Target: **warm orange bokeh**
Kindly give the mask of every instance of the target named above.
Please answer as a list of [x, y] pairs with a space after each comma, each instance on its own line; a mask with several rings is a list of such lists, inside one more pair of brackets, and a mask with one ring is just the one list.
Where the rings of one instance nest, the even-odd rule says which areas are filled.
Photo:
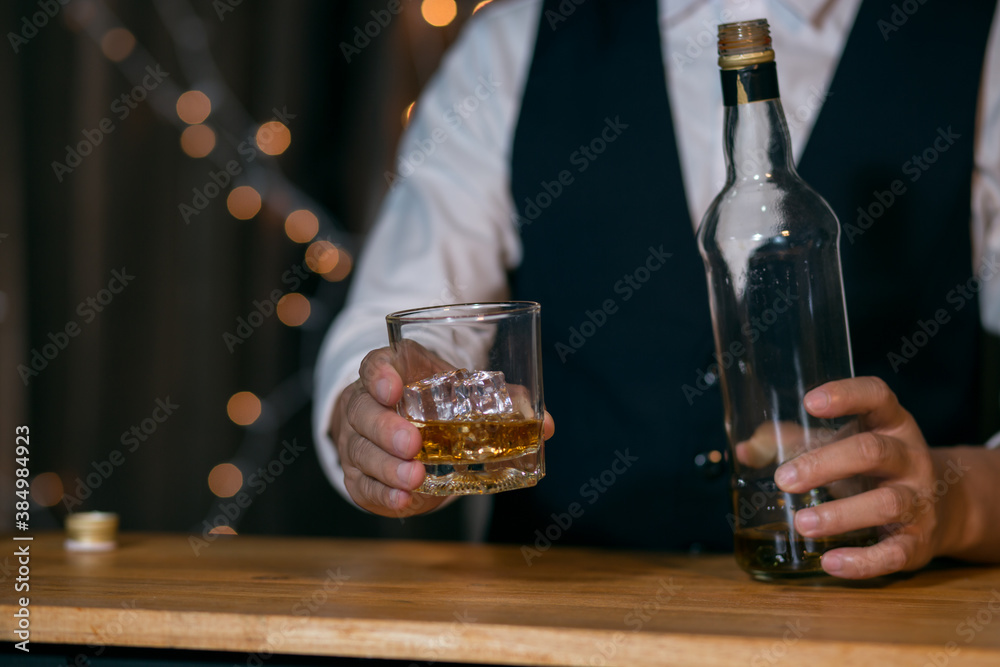
[[292, 292], [281, 297], [276, 306], [277, 315], [281, 322], [288, 326], [294, 327], [299, 326], [307, 321], [311, 313], [311, 306], [308, 298], [301, 294]]
[[457, 15], [457, 5], [455, 0], [423, 0], [421, 7], [421, 12], [424, 19], [431, 25], [437, 27], [442, 27], [451, 23]]
[[44, 472], [35, 477], [30, 486], [30, 494], [32, 499], [39, 505], [43, 507], [50, 507], [55, 505], [62, 500], [64, 493], [64, 487], [61, 479], [55, 472]]
[[211, 102], [207, 95], [201, 91], [197, 90], [190, 90], [179, 96], [176, 105], [176, 110], [179, 118], [186, 123], [193, 125], [204, 122], [211, 112]]
[[337, 282], [343, 280], [350, 272], [352, 268], [352, 258], [344, 249], [338, 248], [338, 260], [334, 267], [329, 271], [323, 273], [322, 277], [328, 281], [333, 282]]
[[252, 186], [240, 186], [233, 189], [229, 194], [227, 198], [227, 207], [230, 213], [237, 219], [246, 220], [253, 218], [260, 210], [262, 204], [260, 195]]
[[282, 123], [278, 121], [270, 121], [261, 125], [256, 134], [256, 142], [259, 148], [265, 153], [269, 155], [280, 155], [289, 147], [291, 140], [290, 130]]
[[339, 252], [336, 246], [331, 242], [324, 240], [319, 240], [312, 243], [306, 251], [305, 260], [308, 268], [315, 273], [324, 274], [334, 269], [339, 260]]
[[243, 484], [243, 477], [241, 471], [233, 463], [223, 463], [215, 466], [208, 475], [208, 485], [213, 494], [219, 497], [230, 497], [239, 492]]
[[114, 62], [120, 62], [129, 56], [133, 50], [136, 44], [136, 40], [133, 34], [127, 28], [113, 28], [103, 35], [100, 45], [102, 52], [106, 57]]
[[216, 138], [214, 131], [208, 126], [200, 124], [188, 126], [182, 133], [180, 141], [182, 149], [189, 157], [200, 158], [205, 157], [211, 153], [215, 146]]
[[227, 404], [227, 413], [230, 419], [236, 424], [245, 426], [254, 423], [260, 415], [261, 411], [261, 403], [258, 397], [254, 393], [247, 391], [242, 391], [233, 395], [229, 400]]
[[315, 237], [319, 229], [319, 222], [317, 216], [309, 210], [303, 209], [299, 209], [289, 214], [286, 219], [285, 224], [285, 231], [287, 236], [293, 241], [299, 243], [308, 243]]

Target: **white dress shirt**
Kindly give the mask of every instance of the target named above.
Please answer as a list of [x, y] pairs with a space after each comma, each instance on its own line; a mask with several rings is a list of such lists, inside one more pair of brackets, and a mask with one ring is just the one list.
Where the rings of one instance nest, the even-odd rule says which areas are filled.
[[[334, 486], [347, 497], [337, 453], [327, 433], [334, 400], [358, 375], [359, 364], [368, 351], [388, 345], [384, 315], [397, 310], [436, 304], [501, 300], [508, 298], [507, 272], [517, 267], [522, 253], [509, 182], [513, 136], [539, 24], [542, 0], [502, 0], [485, 7], [471, 19], [416, 103], [411, 123], [401, 139], [395, 171], [385, 177], [394, 184], [384, 201], [359, 262], [347, 303], [328, 333], [318, 360], [313, 421], [320, 462]], [[724, 109], [718, 75], [716, 44], [718, 23], [768, 17], [778, 65], [780, 89], [796, 162], [801, 158], [858, 11], [860, 0], [660, 0], [660, 25], [669, 96], [692, 226], [696, 226], [725, 180], [722, 135]], [[984, 258], [1000, 255], [1000, 10], [993, 19], [980, 92], [972, 193], [973, 270]], [[1000, 278], [985, 283], [980, 298], [984, 326], [1000, 334]], [[1000, 433], [989, 444], [1000, 445]]]

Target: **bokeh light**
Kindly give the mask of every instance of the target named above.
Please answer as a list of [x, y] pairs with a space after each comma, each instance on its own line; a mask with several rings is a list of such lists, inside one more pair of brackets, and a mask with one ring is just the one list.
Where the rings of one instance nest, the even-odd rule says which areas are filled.
[[344, 250], [338, 247], [338, 260], [334, 268], [329, 271], [322, 274], [323, 278], [331, 282], [337, 282], [343, 280], [350, 272], [352, 268], [352, 257]]
[[339, 260], [339, 251], [333, 243], [325, 240], [320, 240], [312, 243], [307, 249], [305, 255], [305, 261], [308, 268], [315, 273], [324, 274], [334, 269]]
[[210, 535], [237, 535], [237, 532], [231, 526], [225, 525], [217, 526], [212, 528], [209, 532]]
[[474, 8], [472, 14], [474, 14], [487, 5], [488, 5], [494, 0], [483, 0], [477, 4]]
[[426, 22], [435, 27], [442, 27], [451, 23], [457, 15], [457, 5], [455, 0], [423, 0], [421, 7], [421, 13]]
[[258, 397], [253, 393], [249, 391], [242, 391], [232, 395], [227, 404], [227, 413], [229, 417], [235, 424], [245, 426], [253, 423], [259, 418], [261, 411], [261, 403]]
[[311, 312], [311, 306], [308, 298], [301, 294], [292, 292], [285, 295], [280, 298], [276, 306], [277, 315], [281, 322], [288, 326], [293, 327], [300, 326], [308, 320]]
[[88, 26], [91, 22], [96, 14], [96, 3], [92, 0], [77, 0], [68, 4], [63, 11], [64, 20], [68, 28], [74, 32], [78, 32]]
[[185, 92], [179, 96], [176, 105], [176, 111], [180, 119], [186, 123], [193, 125], [204, 122], [211, 112], [211, 102], [209, 97], [201, 91], [197, 90], [191, 90]]
[[413, 101], [404, 109], [402, 116], [402, 123], [403, 127], [407, 127], [410, 122], [415, 105], [415, 101]]
[[30, 492], [31, 496], [37, 504], [43, 507], [50, 507], [55, 505], [62, 500], [64, 493], [64, 487], [61, 479], [55, 472], [45, 472], [36, 476], [31, 483], [30, 488]]
[[269, 155], [279, 155], [287, 149], [291, 141], [291, 137], [289, 129], [282, 123], [278, 121], [270, 121], [261, 125], [256, 134], [256, 142], [259, 148], [265, 153]]
[[227, 207], [230, 213], [237, 219], [246, 220], [253, 218], [261, 209], [261, 198], [259, 193], [251, 186], [240, 186], [233, 189], [229, 194], [227, 198]]
[[317, 216], [309, 210], [303, 209], [299, 209], [289, 214], [286, 219], [285, 224], [285, 231], [287, 236], [293, 241], [299, 243], [308, 243], [315, 237], [319, 229], [319, 222]]
[[213, 494], [219, 497], [231, 497], [241, 490], [243, 483], [243, 477], [241, 472], [238, 467], [231, 463], [222, 463], [215, 466], [210, 472], [208, 478], [208, 485]]
[[106, 57], [114, 62], [121, 62], [130, 55], [136, 44], [136, 40], [134, 36], [128, 29], [119, 27], [111, 29], [102, 36], [100, 44], [102, 52]]
[[216, 139], [214, 131], [208, 126], [201, 124], [196, 124], [188, 127], [182, 132], [180, 140], [182, 149], [188, 156], [195, 158], [207, 157], [215, 147]]

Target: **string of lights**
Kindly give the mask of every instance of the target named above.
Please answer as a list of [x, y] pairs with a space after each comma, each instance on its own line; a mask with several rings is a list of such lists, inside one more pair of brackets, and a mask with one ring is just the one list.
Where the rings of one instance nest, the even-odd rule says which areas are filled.
[[[241, 172], [232, 177], [226, 197], [227, 212], [238, 220], [252, 220], [266, 206], [284, 219], [284, 232], [291, 242], [304, 245], [303, 260], [308, 269], [332, 284], [344, 280], [352, 270], [351, 237], [329, 212], [284, 175], [276, 158], [285, 152], [292, 142], [292, 129], [277, 107], [273, 118], [258, 123], [229, 88], [209, 48], [209, 28], [187, 0], [154, 0], [154, 7], [169, 36], [181, 74], [189, 87], [182, 87], [175, 76], [161, 80], [155, 87], [143, 86], [143, 79], [160, 64], [103, 0], [70, 0], [64, 11], [69, 29], [86, 34], [139, 92], [134, 101], [147, 103], [159, 118], [179, 129], [179, 149], [191, 158], [204, 160], [223, 171], [248, 146], [259, 153], [252, 162], [241, 161]], [[243, 490], [247, 480], [275, 457], [281, 427], [311, 400], [313, 359], [303, 357], [302, 366], [261, 399], [251, 391], [235, 391], [225, 407], [229, 419], [245, 431], [235, 455], [213, 467], [206, 480], [215, 498], [204, 519], [215, 533], [235, 534], [242, 512], [232, 517], [220, 512], [222, 502]], [[284, 294], [274, 307], [279, 320], [288, 327], [303, 327], [317, 309], [310, 298], [296, 291]], [[54, 507], [63, 497], [63, 482], [55, 472], [43, 472], [32, 481], [32, 495], [41, 506]], [[453, 22], [458, 12], [456, 0], [421, 0], [420, 14], [430, 26], [443, 27]], [[403, 125], [407, 125], [414, 106], [412, 101], [403, 112]], [[474, 13], [493, 0], [484, 0], [475, 6]]]

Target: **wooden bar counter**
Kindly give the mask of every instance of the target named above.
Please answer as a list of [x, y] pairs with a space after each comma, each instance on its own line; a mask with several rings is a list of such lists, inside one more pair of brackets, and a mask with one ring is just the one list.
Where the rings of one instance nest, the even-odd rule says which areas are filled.
[[41, 534], [29, 542], [6, 541], [10, 545], [30, 544], [30, 594], [14, 593], [13, 575], [8, 574], [0, 607], [4, 641], [15, 641], [17, 595], [30, 596], [31, 644], [95, 645], [235, 651], [251, 654], [302, 654], [411, 660], [416, 662], [551, 665], [936, 665], [1000, 665], [1000, 568], [948, 563], [865, 587], [837, 584], [765, 584], [752, 581], [736, 567], [731, 556], [695, 556], [582, 549], [554, 546], [527, 561], [520, 547], [448, 543], [227, 536], [193, 546], [186, 535], [127, 534], [120, 537], [118, 550], [105, 553], [65, 552], [60, 534]]

